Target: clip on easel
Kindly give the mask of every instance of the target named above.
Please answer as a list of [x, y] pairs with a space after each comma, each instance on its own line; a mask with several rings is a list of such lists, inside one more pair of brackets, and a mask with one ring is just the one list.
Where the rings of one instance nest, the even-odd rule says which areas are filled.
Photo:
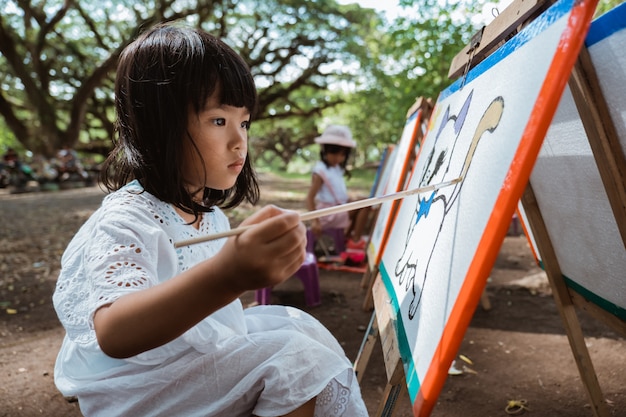
[[525, 22], [532, 20], [549, 6], [552, 1], [548, 0], [533, 0], [529, 1], [516, 1], [499, 14], [489, 25], [482, 28], [473, 36], [472, 41], [457, 54], [452, 60], [448, 74], [449, 79], [456, 79], [464, 75], [473, 67], [481, 62], [501, 45], [521, 29]]

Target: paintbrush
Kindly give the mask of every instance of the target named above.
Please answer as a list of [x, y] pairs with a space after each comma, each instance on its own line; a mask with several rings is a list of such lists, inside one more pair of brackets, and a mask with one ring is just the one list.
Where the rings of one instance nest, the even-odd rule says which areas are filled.
[[[378, 197], [374, 197], [316, 210], [304, 213], [300, 215], [301, 221], [307, 221], [332, 214], [344, 212], [372, 206], [388, 201], [401, 199], [411, 195], [427, 192], [429, 192], [456, 184], [462, 181], [463, 177], [459, 177], [452, 180], [446, 181], [436, 184], [393, 193]], [[240, 227], [223, 232], [199, 237], [173, 243], [176, 249], [177, 248], [228, 237], [240, 234], [256, 225], [249, 225]]]

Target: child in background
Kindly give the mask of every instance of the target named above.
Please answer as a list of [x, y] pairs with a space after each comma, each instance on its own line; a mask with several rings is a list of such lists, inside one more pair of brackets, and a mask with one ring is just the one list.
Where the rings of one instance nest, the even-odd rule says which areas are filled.
[[290, 307], [274, 306], [243, 307], [238, 297], [246, 291], [271, 286], [286, 280], [300, 267], [305, 255], [306, 231], [297, 214], [268, 205], [242, 223], [256, 226], [237, 236], [176, 249], [174, 242], [229, 229], [229, 222], [222, 209], [234, 207], [245, 200], [254, 203], [258, 200], [258, 184], [248, 156], [248, 130], [257, 99], [253, 78], [245, 62], [226, 44], [203, 31], [174, 25], [155, 25], [127, 47], [121, 55], [116, 80], [117, 142], [102, 171], [102, 181], [110, 193], [72, 240], [62, 258], [62, 268], [52, 300], [66, 333], [55, 367], [55, 384], [65, 396], [76, 396], [84, 416], [345, 416], [367, 416], [352, 366], [336, 339], [314, 317]]
[[[316, 143], [321, 144], [320, 159], [314, 166], [312, 172], [312, 181], [306, 199], [307, 209], [310, 211], [347, 203], [349, 198], [344, 177], [350, 177], [350, 173], [347, 168], [347, 162], [352, 149], [356, 147], [356, 143], [348, 126], [332, 125], [325, 129], [322, 135], [314, 139]], [[312, 232], [316, 236], [320, 236], [323, 229], [336, 228], [344, 229], [346, 237], [346, 249], [364, 251], [366, 243], [362, 236], [368, 213], [366, 209], [352, 211], [333, 214], [312, 220], [311, 225]]]

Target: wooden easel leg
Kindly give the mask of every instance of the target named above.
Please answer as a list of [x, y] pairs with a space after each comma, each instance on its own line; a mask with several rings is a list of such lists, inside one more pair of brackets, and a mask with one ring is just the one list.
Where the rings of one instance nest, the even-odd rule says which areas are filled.
[[529, 183], [522, 198], [523, 206], [529, 220], [530, 225], [553, 292], [553, 296], [562, 319], [573, 355], [580, 374], [583, 385], [591, 403], [592, 412], [595, 417], [608, 417], [610, 414], [600, 387], [584, 338], [581, 326], [577, 316], [573, 302], [566, 284], [553, 246], [531, 185]]
[[372, 289], [374, 281], [378, 273], [378, 269], [369, 268], [364, 275], [363, 282], [365, 279], [367, 274], [367, 281], [364, 288], [366, 292], [362, 306], [363, 311], [371, 311], [374, 307], [374, 305]]
[[363, 276], [361, 281], [360, 285], [362, 289], [367, 289], [370, 281], [371, 270], [372, 269], [368, 267]]
[[387, 384], [383, 393], [383, 397], [375, 415], [382, 417], [392, 417], [397, 409], [395, 407], [398, 400], [401, 396], [408, 395], [408, 393], [406, 389], [406, 385], [401, 383], [396, 385]]
[[[594, 416], [599, 417], [608, 417], [610, 414], [598, 381], [589, 352], [586, 346], [580, 323], [576, 314], [575, 308], [569, 295], [565, 300], [556, 301], [559, 307], [570, 345], [574, 354], [574, 358], [580, 373], [582, 381], [588, 396], [591, 402], [591, 406]], [[569, 293], [561, 279], [561, 283], [552, 283], [553, 291]], [[563, 289], [557, 289], [560, 285]], [[556, 299], [561, 297], [554, 297]]]
[[355, 361], [354, 366], [355, 373], [358, 381], [360, 384], [362, 380], [373, 350], [378, 340], [379, 334], [375, 311], [372, 315], [369, 325]]
[[395, 332], [395, 314], [392, 310], [387, 293], [379, 273], [378, 273], [372, 288], [374, 308], [385, 366], [387, 378], [387, 382], [384, 391], [376, 416], [389, 417], [393, 415], [396, 403], [402, 391], [404, 391], [408, 397], [408, 390], [406, 384], [406, 378], [402, 358], [400, 354], [398, 341]]

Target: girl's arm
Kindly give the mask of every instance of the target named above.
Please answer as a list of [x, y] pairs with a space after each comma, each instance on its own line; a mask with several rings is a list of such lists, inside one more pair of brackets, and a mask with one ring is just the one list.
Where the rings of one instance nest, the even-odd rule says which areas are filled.
[[[306, 206], [308, 211], [312, 211], [315, 210], [315, 198], [321, 188], [323, 184], [322, 178], [313, 172], [312, 176], [311, 185], [308, 191], [306, 198]], [[321, 233], [321, 225], [319, 219], [314, 219], [311, 223], [311, 228], [314, 234], [317, 236]]]
[[179, 336], [209, 315], [239, 297], [243, 292], [278, 284], [293, 275], [304, 261], [306, 238], [304, 225], [300, 222], [298, 213], [284, 211], [272, 206], [267, 206], [241, 224], [253, 224], [257, 226], [227, 240], [223, 248], [213, 257], [163, 283], [145, 290], [123, 296], [112, 303], [97, 310], [94, 316], [94, 324], [98, 342], [104, 353], [114, 358], [127, 358], [164, 344]]

